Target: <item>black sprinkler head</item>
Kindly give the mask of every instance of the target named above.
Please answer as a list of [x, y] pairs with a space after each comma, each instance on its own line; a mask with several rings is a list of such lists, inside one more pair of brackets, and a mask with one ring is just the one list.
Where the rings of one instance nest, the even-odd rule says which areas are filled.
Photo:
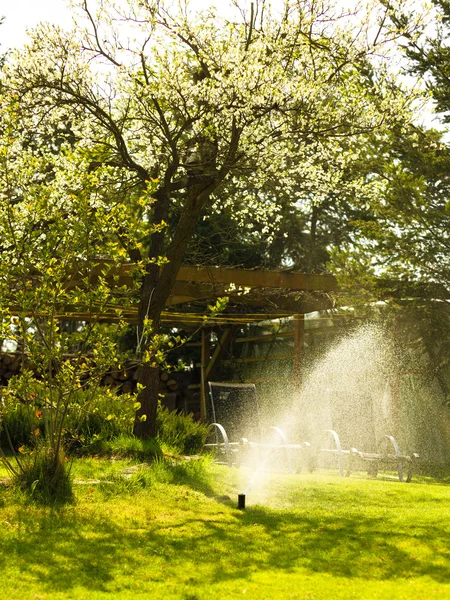
[[245, 509], [245, 494], [238, 494], [238, 509], [243, 510]]

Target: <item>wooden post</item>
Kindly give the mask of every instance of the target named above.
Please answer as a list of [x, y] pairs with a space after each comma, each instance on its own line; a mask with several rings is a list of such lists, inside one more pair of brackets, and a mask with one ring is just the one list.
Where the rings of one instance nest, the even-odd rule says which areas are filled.
[[237, 326], [233, 325], [225, 329], [222, 333], [218, 341], [218, 343], [205, 369], [205, 382], [209, 381], [214, 375], [217, 370], [224, 355], [227, 349], [231, 343], [236, 332]]
[[203, 328], [202, 333], [201, 358], [201, 375], [200, 398], [200, 418], [202, 422], [206, 422], [206, 403], [207, 391], [206, 386], [207, 382], [206, 371], [210, 361], [210, 331], [205, 331]]
[[294, 367], [293, 371], [294, 377], [294, 389], [300, 386], [302, 377], [302, 367], [304, 355], [304, 341], [305, 337], [304, 320], [304, 314], [296, 314], [294, 317]]

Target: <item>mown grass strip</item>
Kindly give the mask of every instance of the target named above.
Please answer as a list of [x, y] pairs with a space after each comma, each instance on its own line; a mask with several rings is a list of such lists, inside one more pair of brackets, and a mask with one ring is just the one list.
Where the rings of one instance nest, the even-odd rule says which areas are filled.
[[248, 491], [246, 511], [237, 511], [237, 494], [250, 477], [248, 472], [200, 464], [176, 466], [161, 463], [153, 469], [139, 471], [126, 480], [117, 475], [119, 465], [101, 461], [96, 471], [91, 460], [74, 464], [77, 476], [84, 473], [113, 481], [113, 485], [76, 486], [76, 504], [59, 510], [32, 507], [8, 489], [0, 491], [0, 587], [2, 597], [18, 600], [27, 598], [60, 599], [129, 600], [136, 598], [169, 599], [250, 598], [259, 600], [279, 598], [325, 599], [334, 598], [440, 598], [450, 596], [450, 487], [417, 482], [407, 485], [391, 481], [368, 480], [360, 478], [340, 479], [333, 474], [271, 475]]

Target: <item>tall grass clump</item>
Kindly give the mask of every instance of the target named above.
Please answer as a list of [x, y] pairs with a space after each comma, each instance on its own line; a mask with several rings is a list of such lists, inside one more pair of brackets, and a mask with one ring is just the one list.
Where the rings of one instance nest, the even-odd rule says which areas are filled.
[[21, 461], [14, 477], [15, 481], [25, 492], [31, 500], [44, 505], [51, 505], [68, 503], [73, 500], [73, 491], [70, 464], [62, 449], [56, 454], [51, 446], [44, 442], [32, 451]]
[[192, 414], [184, 415], [175, 412], [171, 412], [166, 408], [160, 405], [158, 409], [157, 415], [158, 441], [164, 446], [166, 446], [181, 454], [188, 455], [198, 454], [203, 449], [209, 430], [208, 426], [194, 420]]
[[118, 458], [133, 458], [141, 460], [153, 460], [162, 456], [162, 452], [157, 440], [153, 439], [142, 440], [130, 434], [125, 433], [110, 439], [99, 440], [95, 446], [98, 454]]

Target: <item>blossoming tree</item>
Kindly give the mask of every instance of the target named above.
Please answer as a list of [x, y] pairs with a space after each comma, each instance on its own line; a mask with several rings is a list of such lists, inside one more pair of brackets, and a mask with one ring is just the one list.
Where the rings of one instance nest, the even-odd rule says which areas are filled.
[[383, 6], [371, 6], [366, 17], [341, 13], [325, 2], [312, 0], [285, 0], [275, 11], [263, 0], [240, 6], [237, 1], [222, 15], [213, 9], [194, 13], [182, 2], [177, 5], [155, 0], [101, 1], [95, 11], [86, 0], [73, 2], [76, 19], [72, 32], [43, 23], [31, 35], [29, 44], [7, 62], [2, 82], [18, 113], [28, 117], [18, 135], [28, 137], [38, 154], [40, 143], [58, 123], [66, 133], [54, 153], [66, 152], [69, 147], [90, 157], [79, 167], [91, 175], [108, 169], [108, 177], [115, 178], [117, 188], [109, 190], [111, 211], [120, 200], [124, 226], [108, 237], [109, 249], [142, 267], [139, 293], [137, 357], [140, 361], [139, 378], [141, 385], [135, 431], [141, 437], [154, 436], [158, 389], [158, 354], [154, 342], [160, 330], [160, 317], [183, 259], [184, 251], [202, 214], [232, 205], [236, 217], [245, 227], [246, 213], [265, 221], [268, 234], [277, 220], [279, 195], [287, 197], [301, 186], [305, 195], [319, 202], [322, 196], [343, 185], [342, 174], [364, 145], [351, 143], [358, 136], [409, 118], [411, 95], [399, 89], [382, 53], [392, 38], [383, 18]]

